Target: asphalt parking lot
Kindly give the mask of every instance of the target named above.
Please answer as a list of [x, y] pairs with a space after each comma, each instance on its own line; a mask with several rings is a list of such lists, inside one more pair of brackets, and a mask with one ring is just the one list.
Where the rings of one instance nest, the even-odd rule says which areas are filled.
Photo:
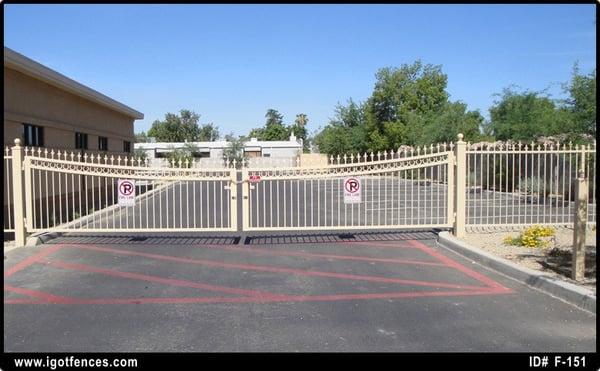
[[283, 240], [261, 237], [242, 239], [230, 237], [199, 238], [178, 236], [64, 237], [38, 247], [18, 248], [5, 253], [4, 350], [8, 352], [97, 352], [163, 351], [167, 352], [232, 351], [327, 351], [442, 352], [446, 351], [521, 352], [587, 352], [596, 350], [596, 316], [475, 264], [438, 246], [432, 233], [349, 239], [302, 236]]
[[[259, 229], [300, 228], [393, 226], [397, 225], [417, 227], [427, 225], [439, 226], [447, 224], [447, 185], [434, 183], [420, 184], [415, 181], [371, 177], [363, 179], [362, 203], [345, 205], [342, 187], [343, 178], [314, 181], [305, 179], [291, 180], [268, 180], [253, 184], [249, 196], [249, 227]], [[231, 226], [231, 206], [237, 208], [238, 226], [242, 224], [242, 194], [240, 185], [235, 200], [231, 199], [230, 190], [224, 188], [230, 184], [225, 181], [181, 181], [167, 184], [152, 190], [141, 185], [135, 207], [110, 207], [96, 212], [71, 224], [73, 230], [94, 229], [108, 229], [115, 230], [164, 228], [173, 229], [225, 229]], [[491, 224], [505, 224], [568, 223], [573, 220], [574, 206], [572, 202], [559, 206], [553, 206], [545, 201], [531, 202], [516, 194], [484, 190], [478, 193], [469, 194], [467, 202], [467, 224], [473, 227]], [[589, 204], [589, 215], [595, 215], [595, 204]]]

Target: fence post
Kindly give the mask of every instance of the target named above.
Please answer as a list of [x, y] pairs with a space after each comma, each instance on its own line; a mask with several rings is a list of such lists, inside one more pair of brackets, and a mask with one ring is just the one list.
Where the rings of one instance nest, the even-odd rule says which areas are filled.
[[25, 244], [26, 232], [25, 225], [23, 183], [23, 147], [20, 146], [20, 139], [14, 139], [15, 146], [12, 147], [12, 151], [13, 165], [12, 169], [13, 187], [14, 224], [15, 234], [15, 246], [24, 246]]
[[230, 227], [233, 231], [237, 231], [238, 227], [238, 213], [237, 190], [237, 170], [234, 162], [234, 167], [229, 169], [230, 171], [230, 197]]
[[455, 168], [454, 175], [455, 179], [454, 196], [454, 211], [455, 209], [453, 228], [455, 237], [463, 237], [466, 232], [465, 228], [466, 218], [466, 164], [466, 142], [463, 141], [463, 134], [458, 134], [458, 140], [455, 147]]
[[248, 170], [243, 168], [241, 172], [242, 176], [241, 183], [242, 181], [242, 227], [244, 231], [248, 230], [249, 226], [249, 217], [250, 213], [249, 206], [250, 187]]
[[[574, 181], [575, 183], [575, 216], [573, 235], [572, 268], [572, 279], [577, 280], [581, 280], [584, 278], [585, 266], [585, 251], [586, 231], [587, 215], [588, 193], [588, 183], [585, 177], [584, 169], [580, 169], [578, 176]], [[582, 167], [584, 166], [582, 162]]]

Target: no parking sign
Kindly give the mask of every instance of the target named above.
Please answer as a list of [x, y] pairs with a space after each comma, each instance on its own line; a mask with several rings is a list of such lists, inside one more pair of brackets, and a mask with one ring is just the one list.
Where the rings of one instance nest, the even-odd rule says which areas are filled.
[[135, 206], [135, 180], [128, 180], [118, 179], [118, 206]]
[[344, 191], [344, 203], [346, 204], [361, 203], [361, 190], [362, 188], [360, 179], [352, 177], [350, 178], [345, 178], [343, 183]]

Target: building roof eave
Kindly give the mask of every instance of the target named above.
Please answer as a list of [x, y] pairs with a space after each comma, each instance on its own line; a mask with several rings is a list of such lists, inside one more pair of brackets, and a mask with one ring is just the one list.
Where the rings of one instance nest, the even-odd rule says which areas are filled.
[[4, 67], [12, 69], [25, 74], [68, 92], [76, 95], [106, 107], [135, 119], [144, 119], [144, 114], [133, 109], [101, 93], [71, 79], [6, 47], [4, 47]]

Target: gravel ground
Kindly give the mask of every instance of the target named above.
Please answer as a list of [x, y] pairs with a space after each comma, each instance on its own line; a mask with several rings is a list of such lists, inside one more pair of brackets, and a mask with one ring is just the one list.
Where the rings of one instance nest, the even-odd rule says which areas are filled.
[[549, 247], [545, 249], [503, 245], [503, 239], [508, 236], [516, 237], [520, 231], [503, 231], [468, 233], [462, 240], [469, 244], [480, 248], [488, 252], [499, 256], [525, 267], [558, 277], [596, 292], [596, 231], [589, 229], [586, 235], [586, 259], [585, 280], [578, 282], [570, 279], [571, 269], [571, 257], [573, 230], [566, 228], [555, 228], [556, 232], [555, 236]]

